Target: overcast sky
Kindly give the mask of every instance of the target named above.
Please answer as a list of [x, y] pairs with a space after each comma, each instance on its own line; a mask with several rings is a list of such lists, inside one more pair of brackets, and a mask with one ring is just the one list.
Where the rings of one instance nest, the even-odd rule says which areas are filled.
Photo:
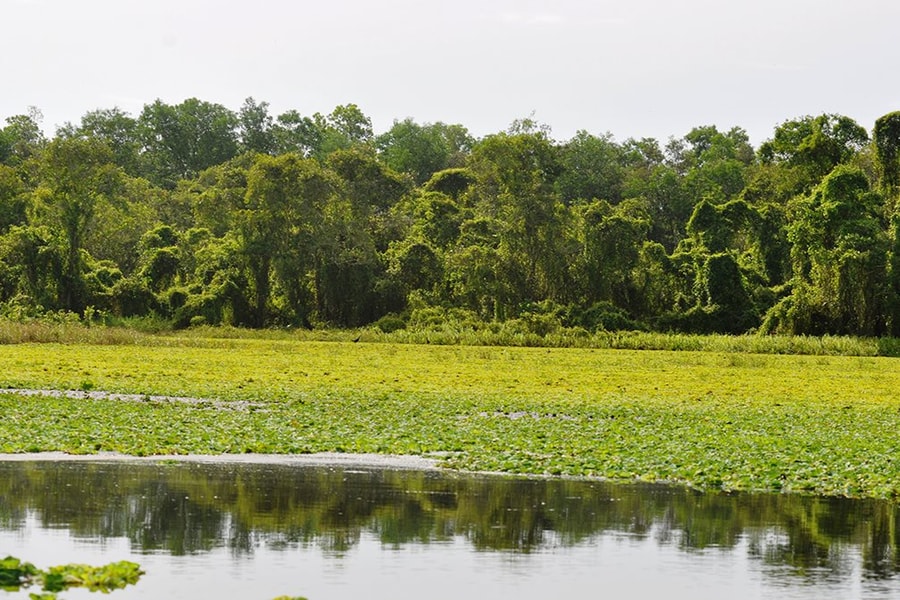
[[505, 130], [514, 119], [530, 116], [551, 127], [554, 139], [567, 140], [580, 128], [595, 134], [611, 132], [619, 142], [631, 137], [679, 138], [695, 126], [744, 127], [755, 145], [770, 137], [776, 125], [788, 119], [827, 112], [848, 115], [870, 131], [877, 117], [900, 108], [900, 3], [896, 0], [505, 0], [292, 0], [0, 0], [0, 78], [0, 120], [39, 107], [49, 134], [66, 121], [77, 122], [89, 110], [118, 107], [137, 117], [144, 105], [158, 99], [174, 104], [192, 96], [238, 110], [247, 96], [269, 103], [272, 115], [294, 108], [304, 115], [330, 112], [338, 104], [356, 103], [372, 120], [377, 134], [388, 129], [394, 120], [409, 117], [420, 123], [461, 123], [477, 136]]

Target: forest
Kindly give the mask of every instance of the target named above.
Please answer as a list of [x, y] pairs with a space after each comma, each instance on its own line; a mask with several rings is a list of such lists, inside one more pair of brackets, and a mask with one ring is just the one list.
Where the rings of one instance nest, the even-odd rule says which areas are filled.
[[796, 117], [774, 126], [772, 136], [754, 149], [744, 129], [697, 126], [680, 138], [615, 140], [612, 135], [580, 131], [568, 141], [554, 140], [549, 128], [530, 117], [514, 121], [507, 130], [475, 139], [464, 125], [396, 120], [386, 132], [375, 134], [370, 119], [354, 104], [338, 106], [330, 114], [270, 113], [268, 103], [248, 98], [238, 111], [193, 97], [175, 105], [156, 100], [135, 117], [117, 108], [92, 111], [46, 136], [38, 109], [6, 118], [0, 132], [0, 317], [17, 321], [73, 314], [86, 321], [125, 322], [147, 319], [177, 327], [224, 324], [242, 327], [352, 328], [372, 325], [385, 331], [450, 323], [463, 329], [506, 323], [540, 335], [561, 328], [701, 333], [900, 336], [900, 112], [885, 114], [869, 129], [838, 113]]

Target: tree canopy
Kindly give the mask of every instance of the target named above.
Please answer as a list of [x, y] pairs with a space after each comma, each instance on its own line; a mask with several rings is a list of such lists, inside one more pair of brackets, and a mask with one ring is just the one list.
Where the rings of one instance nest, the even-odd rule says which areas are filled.
[[58, 311], [119, 317], [150, 316], [181, 326], [207, 322], [247, 326], [399, 327], [441, 315], [461, 322], [512, 323], [538, 333], [554, 327], [736, 333], [755, 331], [803, 334], [900, 335], [900, 112], [885, 114], [867, 130], [846, 115], [802, 115], [774, 126], [772, 137], [754, 149], [743, 129], [701, 125], [679, 138], [615, 140], [612, 135], [579, 131], [571, 140], [554, 140], [550, 128], [529, 118], [514, 121], [508, 129], [476, 139], [463, 125], [402, 119], [380, 134], [357, 104], [338, 105], [330, 114], [270, 113], [269, 103], [248, 98], [237, 111], [192, 97], [174, 105], [155, 99], [135, 117], [117, 108], [93, 110], [49, 137], [42, 131], [40, 110], [7, 117], [0, 129], [0, 316], [23, 318]]

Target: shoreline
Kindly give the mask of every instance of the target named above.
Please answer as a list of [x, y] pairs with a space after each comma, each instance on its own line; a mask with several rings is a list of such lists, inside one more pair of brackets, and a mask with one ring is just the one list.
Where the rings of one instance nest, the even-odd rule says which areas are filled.
[[329, 452], [305, 454], [198, 454], [137, 456], [113, 452], [93, 454], [72, 454], [55, 452], [43, 452], [0, 454], [0, 462], [142, 462], [146, 463], [159, 462], [176, 462], [216, 464], [238, 463], [243, 464], [264, 464], [314, 466], [342, 466], [405, 470], [441, 471], [438, 460], [414, 455], [393, 455], [338, 453]]

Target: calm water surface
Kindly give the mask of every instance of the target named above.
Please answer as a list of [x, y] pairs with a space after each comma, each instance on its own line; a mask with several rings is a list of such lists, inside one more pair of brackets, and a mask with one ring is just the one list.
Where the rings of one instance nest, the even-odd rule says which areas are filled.
[[[113, 593], [112, 598], [230, 598], [269, 600], [279, 595], [300, 595], [312, 600], [357, 599], [559, 598], [604, 597], [655, 598], [900, 598], [898, 507], [893, 503], [771, 495], [706, 494], [660, 486], [621, 486], [585, 481], [526, 479], [342, 466], [336, 467], [238, 463], [66, 462], [0, 462], [0, 556], [12, 554], [42, 567], [69, 562], [99, 564], [126, 559], [140, 563], [146, 573], [136, 586]], [[79, 590], [61, 595], [68, 599], [105, 597]], [[26, 592], [0, 593], [0, 598], [27, 598]]]

